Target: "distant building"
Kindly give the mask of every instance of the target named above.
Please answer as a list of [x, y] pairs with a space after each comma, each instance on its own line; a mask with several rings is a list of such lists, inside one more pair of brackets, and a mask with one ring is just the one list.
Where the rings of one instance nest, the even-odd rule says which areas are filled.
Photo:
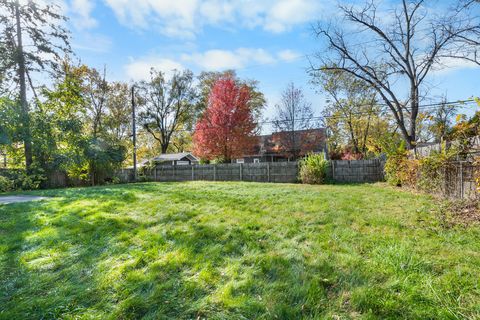
[[151, 159], [146, 160], [141, 163], [140, 166], [144, 166], [152, 162], [158, 165], [164, 164], [167, 165], [185, 165], [198, 164], [199, 160], [195, 156], [190, 153], [185, 152], [183, 153], [178, 153], [162, 154], [158, 156]]
[[287, 161], [292, 161], [311, 153], [326, 153], [326, 137], [324, 128], [316, 128], [318, 129], [299, 130], [292, 134], [292, 132], [279, 132], [268, 135], [262, 135], [258, 137], [258, 143], [255, 147], [252, 153], [247, 153], [243, 156], [233, 160], [233, 162], [240, 163], [278, 162]]

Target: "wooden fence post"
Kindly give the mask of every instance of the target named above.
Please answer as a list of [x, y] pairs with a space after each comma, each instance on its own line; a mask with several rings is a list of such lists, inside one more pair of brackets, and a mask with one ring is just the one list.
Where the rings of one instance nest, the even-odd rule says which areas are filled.
[[194, 166], [192, 163], [192, 167], [190, 168], [192, 168], [191, 173], [191, 180], [194, 181]]
[[153, 168], [154, 172], [154, 180], [156, 183], [157, 179], [157, 167], [156, 166]]
[[366, 169], [366, 165], [365, 161], [362, 161], [362, 182], [367, 182], [369, 178], [367, 176]]
[[271, 163], [267, 162], [267, 182], [270, 182], [270, 164]]
[[335, 181], [335, 160], [331, 160], [332, 176], [332, 180]]
[[215, 182], [216, 180], [216, 166], [214, 163], [213, 167], [214, 165], [213, 169], [214, 179]]
[[464, 163], [460, 162], [460, 168], [459, 172], [460, 176], [460, 193], [462, 200], [464, 197], [464, 191], [463, 174], [463, 164]]
[[239, 166], [240, 172], [239, 172], [240, 174], [240, 181], [243, 181], [243, 164], [240, 163], [240, 168]]

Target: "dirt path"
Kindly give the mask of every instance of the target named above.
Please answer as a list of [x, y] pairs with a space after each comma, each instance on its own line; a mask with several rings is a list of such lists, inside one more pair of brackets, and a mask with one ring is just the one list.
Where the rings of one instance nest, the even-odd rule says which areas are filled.
[[25, 202], [39, 200], [46, 199], [46, 197], [34, 196], [20, 195], [22, 196], [0, 196], [0, 204], [8, 204], [12, 203]]

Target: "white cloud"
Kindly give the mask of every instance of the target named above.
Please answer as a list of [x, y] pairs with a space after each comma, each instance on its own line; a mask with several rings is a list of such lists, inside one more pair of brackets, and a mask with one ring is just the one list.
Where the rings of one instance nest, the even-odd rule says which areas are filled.
[[228, 27], [243, 27], [252, 28], [259, 27], [267, 31], [276, 33], [287, 31], [296, 25], [311, 21], [319, 17], [322, 2], [318, 0], [228, 0], [223, 1], [217, 0], [105, 0], [106, 4], [111, 8], [120, 22], [130, 27], [146, 30], [157, 30], [163, 34], [174, 37], [194, 37], [204, 26], [213, 25], [220, 25]]
[[277, 33], [282, 32], [290, 28], [294, 25], [304, 23], [309, 21], [316, 16], [316, 14], [320, 8], [319, 1], [291, 0], [282, 0], [276, 2], [274, 6], [267, 12], [264, 28], [269, 31]]
[[440, 60], [440, 66], [433, 70], [433, 73], [437, 75], [443, 75], [456, 71], [463, 69], [480, 68], [477, 64], [473, 63], [473, 62], [462, 59], [451, 58], [449, 57], [445, 57]]
[[192, 63], [202, 69], [207, 70], [241, 69], [245, 67], [249, 64], [267, 64], [276, 62], [275, 57], [263, 49], [240, 48], [233, 51], [225, 50], [211, 50], [201, 53], [185, 54], [181, 55], [181, 59], [186, 62]]
[[77, 29], [81, 30], [86, 29], [90, 29], [96, 27], [99, 23], [90, 15], [95, 5], [89, 0], [72, 0], [70, 9], [73, 15], [72, 22]]
[[75, 49], [83, 50], [98, 53], [104, 53], [109, 52], [112, 46], [112, 42], [111, 38], [101, 34], [85, 33], [80, 34], [76, 34], [73, 41], [72, 46]]
[[240, 48], [233, 50], [221, 50], [219, 49], [202, 52], [180, 54], [178, 60], [167, 57], [155, 55], [151, 55], [134, 59], [130, 58], [130, 62], [124, 68], [127, 75], [130, 79], [137, 80], [149, 79], [150, 71], [151, 67], [164, 72], [168, 75], [175, 69], [180, 70], [188, 68], [198, 71], [220, 71], [230, 69], [240, 69], [263, 65], [274, 64], [278, 62], [290, 62], [297, 59], [302, 55], [292, 50], [283, 50], [273, 53], [260, 48]]
[[224, 1], [220, 1], [213, 0], [209, 1], [203, 1], [199, 7], [199, 16], [205, 18], [205, 22], [211, 24], [217, 24], [223, 22], [233, 21], [235, 13], [235, 8], [234, 4]]
[[280, 60], [287, 62], [290, 62], [298, 59], [302, 57], [303, 57], [303, 55], [295, 51], [287, 49], [288, 50], [283, 50], [281, 51], [277, 54]]
[[131, 58], [131, 62], [125, 66], [125, 72], [129, 78], [135, 81], [144, 80], [148, 80], [150, 76], [150, 72], [151, 68], [155, 68], [156, 70], [164, 72], [167, 76], [173, 72], [173, 70], [181, 70], [185, 68], [179, 63], [173, 60], [154, 56], [149, 56], [151, 57], [147, 57], [135, 60], [136, 59]]

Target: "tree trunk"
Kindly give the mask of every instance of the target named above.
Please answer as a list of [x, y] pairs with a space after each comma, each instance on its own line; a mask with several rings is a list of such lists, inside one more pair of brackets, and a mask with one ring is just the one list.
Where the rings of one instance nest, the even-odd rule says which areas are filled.
[[162, 154], [166, 154], [168, 149], [168, 143], [161, 143], [161, 152]]
[[355, 132], [353, 126], [351, 116], [351, 114], [349, 114], [349, 120], [347, 121], [349, 129], [352, 142], [353, 146], [353, 150], [355, 154], [358, 154], [359, 152], [358, 139], [358, 137], [356, 138]]
[[20, 20], [19, 1], [17, 0], [15, 4], [16, 29], [17, 33], [17, 55], [16, 59], [18, 64], [18, 71], [20, 90], [20, 100], [22, 116], [23, 132], [24, 147], [25, 159], [26, 170], [29, 171], [32, 163], [32, 149], [31, 138], [30, 123], [29, 110], [26, 93], [26, 72], [25, 59], [23, 50], [22, 37], [22, 32]]
[[415, 149], [416, 145], [416, 122], [418, 114], [419, 106], [419, 94], [417, 85], [412, 81], [411, 85], [410, 102], [411, 109], [410, 120], [410, 125], [409, 136], [407, 140], [407, 142], [409, 149]]
[[95, 167], [95, 165], [93, 159], [90, 163], [90, 180], [91, 186], [95, 186], [96, 181], [94, 180], [96, 180]]

